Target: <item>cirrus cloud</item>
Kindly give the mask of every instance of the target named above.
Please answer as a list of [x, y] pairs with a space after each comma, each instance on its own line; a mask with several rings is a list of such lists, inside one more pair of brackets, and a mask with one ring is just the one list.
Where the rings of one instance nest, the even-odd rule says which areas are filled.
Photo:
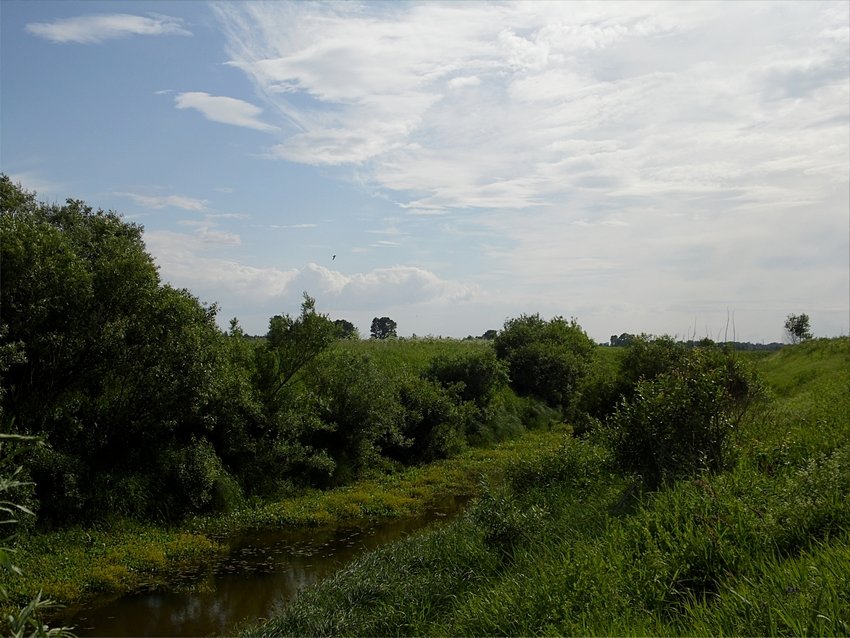
[[159, 14], [150, 14], [146, 16], [118, 13], [72, 17], [46, 22], [28, 23], [25, 28], [27, 32], [56, 43], [98, 44], [111, 39], [116, 39], [136, 35], [173, 35], [192, 36], [191, 32], [184, 27], [181, 19]]

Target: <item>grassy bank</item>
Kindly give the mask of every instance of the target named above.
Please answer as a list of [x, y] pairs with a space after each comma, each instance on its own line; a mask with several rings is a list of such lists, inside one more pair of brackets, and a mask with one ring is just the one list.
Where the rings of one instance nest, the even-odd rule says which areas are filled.
[[784, 634], [847, 635], [850, 631], [850, 515], [850, 339], [819, 340], [783, 350], [757, 362], [768, 387], [768, 397], [752, 409], [736, 433], [728, 470], [679, 481], [657, 492], [640, 494], [637, 484], [613, 471], [606, 445], [592, 438], [568, 440], [563, 446], [516, 466], [457, 521], [371, 553], [297, 598], [276, 617], [245, 632], [249, 635], [774, 635]]
[[328, 526], [384, 518], [410, 516], [421, 512], [447, 495], [474, 495], [480, 492], [482, 475], [496, 481], [509, 466], [526, 461], [557, 448], [564, 437], [564, 430], [527, 431], [518, 438], [493, 447], [472, 449], [452, 459], [375, 478], [342, 488], [327, 491], [311, 490], [297, 496], [268, 503], [257, 503], [227, 515], [189, 519], [179, 527], [169, 529], [123, 520], [93, 528], [76, 528], [45, 534], [33, 534], [21, 540], [14, 557], [23, 574], [12, 577], [7, 586], [15, 601], [26, 601], [41, 589], [47, 597], [65, 604], [74, 604], [96, 595], [125, 593], [147, 586], [166, 583], [186, 568], [212, 558], [227, 550], [226, 537], [248, 529], [285, 525], [300, 526]]

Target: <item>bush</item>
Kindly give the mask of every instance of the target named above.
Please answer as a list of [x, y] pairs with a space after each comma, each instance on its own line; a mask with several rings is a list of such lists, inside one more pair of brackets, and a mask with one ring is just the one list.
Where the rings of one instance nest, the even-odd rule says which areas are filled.
[[568, 414], [577, 396], [579, 384], [595, 351], [595, 345], [574, 319], [568, 322], [560, 316], [546, 322], [537, 314], [521, 316], [507, 321], [502, 332], [493, 340], [497, 356], [507, 363], [512, 386], [519, 395], [535, 396]]
[[638, 382], [642, 380], [651, 380], [663, 373], [668, 372], [685, 358], [688, 351], [684, 345], [667, 336], [653, 338], [646, 335], [641, 335], [632, 338], [627, 347], [621, 362], [618, 378], [621, 394], [631, 396]]
[[466, 433], [469, 410], [464, 410], [442, 386], [430, 379], [412, 377], [402, 382], [399, 392], [399, 399], [404, 411], [404, 434], [412, 441], [409, 446], [398, 447], [387, 450], [390, 456], [405, 463], [425, 463], [452, 456], [464, 449], [467, 444]]
[[508, 384], [508, 376], [504, 365], [490, 348], [452, 355], [442, 355], [433, 359], [423, 376], [437, 382], [445, 388], [452, 390], [461, 401], [474, 402], [479, 409], [487, 408], [500, 388]]
[[[223, 336], [215, 324], [216, 307], [206, 307], [186, 291], [161, 284], [153, 258], [145, 251], [141, 228], [112, 212], [96, 211], [79, 201], [69, 200], [63, 205], [40, 204], [4, 176], [0, 180], [0, 257], [4, 266], [0, 296], [5, 326], [0, 333], [4, 388], [0, 410], [10, 417], [15, 432], [43, 437], [45, 444], [27, 462], [27, 469], [36, 486], [41, 522], [67, 523], [114, 512], [107, 491], [120, 488], [121, 477], [134, 477], [122, 510], [131, 515], [146, 516], [157, 494], [155, 488], [145, 499], [140, 492], [162, 483], [161, 460], [173, 453], [180, 453], [196, 439], [214, 439], [217, 428], [229, 427], [252, 410], [250, 404], [242, 409], [235, 403], [250, 399], [249, 393], [231, 391], [232, 383], [238, 383]], [[186, 500], [195, 508], [204, 500], [201, 493]], [[164, 489], [179, 491], [186, 486], [179, 482]]]
[[227, 473], [213, 447], [207, 440], [203, 439], [193, 441], [183, 449], [170, 451], [163, 460], [162, 469], [166, 486], [170, 486], [166, 495], [159, 495], [160, 499], [170, 504], [175, 512], [189, 511], [205, 513], [214, 511], [225, 512], [236, 508], [242, 501], [242, 494], [234, 479]]
[[640, 475], [648, 488], [655, 489], [664, 483], [702, 471], [718, 471], [724, 466], [730, 435], [734, 426], [733, 418], [741, 416], [737, 408], [753, 394], [742, 365], [730, 360], [728, 356], [713, 350], [697, 349], [685, 354], [668, 372], [662, 372], [653, 378], [637, 381], [632, 398], [624, 398], [607, 422], [610, 439], [616, 460], [622, 469]]
[[367, 356], [360, 356], [343, 351], [323, 357], [306, 371], [302, 391], [307, 393], [304, 408], [321, 422], [324, 426], [303, 433], [303, 443], [313, 450], [324, 451], [336, 464], [328, 483], [337, 484], [349, 482], [364, 469], [381, 460], [381, 453], [386, 449], [410, 446], [411, 441], [404, 433], [404, 419], [403, 408], [398, 399], [397, 383], [392, 379]]

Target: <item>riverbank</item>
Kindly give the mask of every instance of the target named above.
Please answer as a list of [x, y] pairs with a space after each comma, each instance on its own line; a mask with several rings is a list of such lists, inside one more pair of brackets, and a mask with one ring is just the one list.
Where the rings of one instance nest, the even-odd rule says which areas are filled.
[[273, 502], [257, 503], [227, 515], [191, 518], [178, 527], [167, 528], [125, 520], [114, 521], [90, 528], [76, 528], [45, 534], [33, 534], [20, 539], [15, 558], [23, 574], [14, 576], [7, 585], [12, 602], [25, 602], [41, 590], [44, 596], [65, 605], [75, 605], [97, 596], [122, 594], [174, 582], [187, 570], [228, 551], [228, 538], [247, 530], [280, 527], [331, 527], [420, 514], [447, 496], [477, 496], [482, 490], [482, 476], [493, 482], [512, 468], [553, 452], [562, 444], [568, 430], [561, 427], [549, 430], [526, 431], [516, 438], [491, 447], [470, 449], [454, 458], [381, 476], [340, 488], [326, 491], [311, 490], [297, 496]]

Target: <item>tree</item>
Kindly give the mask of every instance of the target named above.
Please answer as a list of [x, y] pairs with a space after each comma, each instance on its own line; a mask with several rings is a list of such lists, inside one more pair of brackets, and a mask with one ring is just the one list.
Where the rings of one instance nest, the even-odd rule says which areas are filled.
[[305, 366], [333, 343], [337, 328], [326, 316], [315, 312], [315, 299], [304, 292], [300, 316], [296, 318], [286, 315], [277, 315], [271, 318], [264, 348], [257, 349], [257, 372], [256, 385], [263, 395], [263, 401], [271, 416], [280, 409], [281, 390]]
[[[231, 372], [226, 339], [215, 323], [216, 306], [205, 306], [188, 292], [161, 284], [153, 258], [145, 251], [141, 227], [123, 220], [116, 212], [95, 210], [80, 201], [70, 199], [63, 205], [41, 203], [5, 176], [0, 176], [0, 259], [2, 263], [0, 352], [5, 360], [0, 408], [6, 419], [1, 429], [19, 434], [39, 436], [45, 442], [26, 457], [25, 470], [35, 482], [40, 520], [66, 523], [105, 513], [164, 517], [182, 515], [185, 507], [199, 509], [207, 505], [204, 494], [189, 494], [182, 502], [175, 487], [177, 466], [168, 462], [174, 451], [187, 450], [197, 442], [199, 453], [205, 451], [203, 440], [250, 412]], [[215, 468], [216, 459], [209, 454], [209, 467]]]
[[622, 333], [619, 337], [616, 335], [612, 335], [610, 338], [610, 345], [614, 347], [624, 347], [630, 345], [635, 338], [635, 336], [628, 333]]
[[791, 343], [796, 344], [804, 340], [811, 339], [813, 335], [810, 328], [810, 319], [808, 315], [804, 313], [799, 315], [789, 314], [785, 322], [784, 327], [787, 336]]
[[372, 319], [371, 330], [371, 337], [377, 339], [384, 339], [397, 336], [396, 330], [397, 326], [396, 322], [388, 317], [376, 317]]
[[498, 331], [494, 329], [489, 329], [482, 334], [479, 338], [485, 340], [492, 340], [496, 338], [498, 334]]
[[333, 320], [333, 325], [337, 327], [338, 333], [338, 338], [343, 339], [359, 339], [359, 333], [354, 324], [349, 321], [343, 319]]
[[547, 322], [537, 314], [507, 320], [494, 342], [495, 352], [499, 358], [507, 363], [512, 386], [518, 394], [535, 396], [554, 407], [560, 407], [566, 413], [577, 394], [579, 383], [595, 353], [595, 345], [574, 319], [570, 321], [558, 316]]

